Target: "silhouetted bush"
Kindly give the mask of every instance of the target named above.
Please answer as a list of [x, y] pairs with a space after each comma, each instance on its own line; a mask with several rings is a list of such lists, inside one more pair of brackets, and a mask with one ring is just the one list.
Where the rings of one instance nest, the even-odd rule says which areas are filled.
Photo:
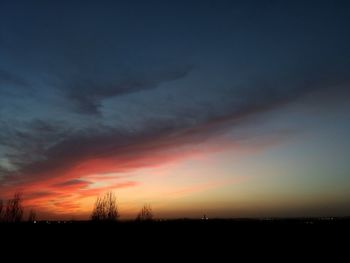
[[3, 215], [2, 213], [3, 209], [3, 202], [0, 198], [0, 222], [4, 221], [3, 220]]
[[14, 197], [12, 199], [8, 200], [5, 213], [4, 216], [4, 221], [7, 222], [13, 223], [20, 222], [22, 219], [23, 215], [22, 198], [20, 193], [15, 193]]
[[138, 215], [137, 214], [136, 220], [139, 221], [152, 221], [153, 219], [153, 213], [152, 209], [150, 205], [145, 204], [142, 208]]
[[91, 217], [91, 220], [96, 221], [115, 221], [118, 219], [119, 215], [116, 199], [115, 194], [111, 192], [107, 192], [104, 196], [99, 196], [96, 201]]

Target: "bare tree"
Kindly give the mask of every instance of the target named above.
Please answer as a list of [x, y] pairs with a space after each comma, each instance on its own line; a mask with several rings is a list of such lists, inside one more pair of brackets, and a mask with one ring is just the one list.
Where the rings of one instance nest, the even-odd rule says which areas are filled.
[[149, 204], [145, 204], [142, 208], [138, 215], [137, 214], [136, 220], [139, 221], [152, 221], [153, 219], [153, 212], [151, 206]]
[[23, 212], [22, 202], [22, 198], [20, 193], [15, 193], [14, 197], [12, 199], [8, 200], [5, 213], [4, 218], [6, 222], [19, 222], [22, 220]]
[[3, 208], [3, 202], [0, 198], [0, 222], [1, 222], [3, 218], [2, 214]]
[[115, 221], [118, 219], [119, 215], [116, 198], [115, 194], [112, 192], [108, 192], [103, 195], [104, 196], [99, 196], [96, 201], [91, 217], [92, 221]]
[[98, 196], [96, 201], [95, 204], [91, 217], [92, 220], [95, 221], [101, 221], [105, 220], [105, 207], [103, 202], [103, 198], [100, 196]]
[[28, 216], [28, 222], [34, 222], [36, 219], [36, 211], [33, 209], [31, 209]]

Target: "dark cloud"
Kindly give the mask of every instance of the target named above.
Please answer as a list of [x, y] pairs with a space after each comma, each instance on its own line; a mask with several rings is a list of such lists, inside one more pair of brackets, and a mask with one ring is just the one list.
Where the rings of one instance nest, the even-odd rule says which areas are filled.
[[[3, 183], [23, 182], [59, 176], [64, 174], [71, 168], [93, 159], [113, 158], [120, 164], [113, 168], [107, 166], [105, 170], [101, 169], [101, 173], [109, 170], [122, 171], [126, 165], [131, 169], [142, 166], [139, 161], [148, 156], [156, 155], [160, 152], [185, 145], [191, 145], [199, 143], [232, 127], [238, 126], [251, 117], [264, 112], [275, 109], [313, 92], [324, 89], [331, 83], [327, 83], [323, 86], [317, 82], [306, 82], [312, 86], [317, 83], [319, 88], [299, 88], [283, 93], [273, 89], [269, 90], [265, 87], [261, 93], [254, 93], [254, 97], [247, 97], [240, 106], [234, 105], [230, 108], [225, 109], [218, 117], [216, 113], [202, 121], [192, 124], [185, 122], [183, 118], [172, 119], [172, 121], [161, 121], [157, 120], [149, 121], [139, 133], [130, 133], [113, 128], [105, 128], [101, 130], [87, 130], [63, 134], [62, 138], [46, 148], [34, 151], [32, 146], [18, 155], [9, 156], [11, 161], [16, 164], [18, 169], [14, 172], [7, 173], [7, 177], [3, 177]], [[30, 125], [34, 130], [48, 132], [52, 131], [52, 125], [40, 122]], [[74, 179], [55, 185], [61, 187], [79, 184], [87, 185], [85, 181]], [[40, 140], [37, 136], [31, 143], [40, 145]], [[27, 137], [23, 134], [15, 137], [20, 141]], [[33, 154], [40, 156], [39, 160], [33, 159]], [[243, 138], [237, 136], [237, 141]]]
[[51, 197], [56, 195], [58, 193], [56, 193], [52, 191], [48, 192], [50, 191], [39, 191], [35, 192], [27, 193], [25, 196], [26, 199], [37, 199]]
[[[350, 82], [350, 73], [344, 64], [336, 63], [326, 67], [323, 63], [306, 70], [302, 68], [279, 75], [256, 76], [247, 81], [240, 86], [234, 86], [216, 91], [216, 95], [223, 100], [214, 98], [212, 106], [202, 108], [200, 104], [191, 105], [198, 111], [190, 112], [180, 111], [180, 114], [174, 114], [168, 119], [144, 117], [142, 112], [139, 113], [144, 122], [139, 130], [133, 131], [126, 130], [114, 125], [111, 119], [109, 125], [95, 124], [84, 129], [78, 126], [73, 129], [63, 123], [46, 120], [35, 120], [19, 124], [2, 122], [1, 126], [0, 139], [1, 144], [12, 149], [5, 154], [9, 161], [16, 169], [12, 172], [2, 166], [3, 182], [35, 180], [42, 178], [63, 174], [72, 167], [91, 159], [112, 157], [126, 163], [134, 162], [131, 166], [138, 166], [138, 159], [142, 158], [160, 151], [188, 144], [196, 144], [255, 115], [278, 108], [305, 96], [325, 90], [330, 90], [334, 93], [344, 94], [348, 89]], [[153, 77], [138, 84], [113, 87], [99, 88], [89, 86], [77, 88], [82, 92], [76, 99], [91, 103], [95, 103], [110, 96], [117, 96], [156, 86], [163, 81], [168, 81], [186, 76], [189, 68], [184, 71], [176, 71], [166, 74]], [[62, 183], [67, 184], [81, 183], [78, 179]], [[159, 114], [168, 109], [159, 107]], [[205, 95], [197, 94], [199, 98]]]
[[[194, 66], [186, 66], [160, 69], [158, 70], [148, 70], [142, 73], [132, 72], [126, 73], [125, 76], [120, 76], [120, 72], [116, 72], [110, 76], [107, 76], [106, 79], [99, 80], [97, 76], [87, 76], [85, 71], [83, 76], [76, 76], [63, 80], [63, 86], [60, 86], [60, 89], [63, 89], [66, 96], [74, 105], [76, 110], [80, 113], [91, 114], [97, 114], [101, 105], [101, 101], [104, 99], [113, 97], [156, 88], [162, 83], [172, 81], [186, 77], [191, 71]], [[114, 77], [119, 75], [119, 79]]]
[[84, 187], [90, 184], [89, 183], [89, 182], [82, 180], [77, 179], [73, 179], [68, 181], [62, 182], [54, 185], [52, 186], [57, 187], [61, 188], [59, 187], [80, 186]]
[[0, 145], [8, 150], [4, 152], [4, 157], [7, 158], [14, 167], [20, 167], [39, 160], [45, 159], [44, 153], [55, 144], [58, 143], [69, 134], [68, 129], [58, 122], [52, 121], [35, 120], [28, 122], [13, 121], [4, 122], [6, 121], [0, 122], [1, 131], [0, 134]]

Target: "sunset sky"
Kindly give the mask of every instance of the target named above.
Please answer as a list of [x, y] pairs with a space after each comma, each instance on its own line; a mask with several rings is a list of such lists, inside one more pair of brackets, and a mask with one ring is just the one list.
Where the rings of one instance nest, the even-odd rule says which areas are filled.
[[350, 216], [350, 1], [294, 1], [170, 0], [80, 1], [0, 0], [0, 199], [6, 200], [16, 192], [23, 193], [25, 210], [36, 209], [39, 218], [59, 219], [63, 218], [88, 219], [98, 195], [111, 190], [116, 192], [121, 218], [134, 218], [143, 204], [150, 203], [157, 218], [200, 217], [205, 214], [209, 217], [332, 216]]

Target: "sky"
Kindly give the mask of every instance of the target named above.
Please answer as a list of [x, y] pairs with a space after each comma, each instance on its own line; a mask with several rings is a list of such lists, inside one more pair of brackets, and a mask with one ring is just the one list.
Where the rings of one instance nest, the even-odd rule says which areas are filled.
[[151, 204], [156, 218], [200, 218], [204, 213], [209, 217], [263, 217], [350, 216], [350, 15], [350, 3], [346, 1], [227, 1], [166, 0], [75, 1], [1, 0], [0, 5], [0, 199], [6, 200], [16, 192], [22, 193], [25, 209], [35, 209], [39, 217], [57, 219], [63, 218], [86, 219], [90, 216], [96, 197], [108, 191], [116, 193], [121, 218], [134, 218], [144, 203]]

